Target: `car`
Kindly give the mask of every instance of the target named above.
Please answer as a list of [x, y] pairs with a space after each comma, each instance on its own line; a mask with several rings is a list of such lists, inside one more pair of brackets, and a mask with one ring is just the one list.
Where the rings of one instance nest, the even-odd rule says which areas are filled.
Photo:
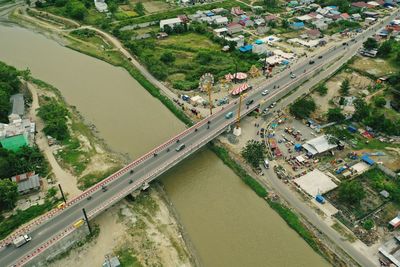
[[317, 59], [322, 59], [324, 57], [321, 55], [317, 57], [319, 58]]
[[262, 114], [266, 115], [268, 113], [269, 109], [267, 108], [265, 108], [262, 112]]
[[293, 72], [290, 76], [292, 79], [296, 78], [296, 76]]
[[254, 103], [254, 101], [252, 98], [250, 101], [249, 99], [246, 103], [247, 107], [248, 106]]
[[105, 192], [107, 191], [107, 188], [104, 184], [102, 187], [102, 191]]
[[233, 117], [234, 113], [231, 111], [232, 112], [228, 112], [225, 116], [226, 119], [231, 119]]
[[275, 107], [276, 106], [276, 102], [272, 102], [274, 103], [270, 104], [269, 109], [270, 107], [270, 109]]
[[270, 92], [268, 90], [264, 90], [264, 92], [263, 90], [261, 94], [264, 96], [265, 96]]
[[342, 45], [345, 46], [348, 44], [345, 42], [343, 42]]
[[315, 63], [315, 61], [311, 60], [309, 62], [310, 66], [311, 65]]
[[185, 144], [180, 144], [175, 150], [178, 152], [185, 148]]

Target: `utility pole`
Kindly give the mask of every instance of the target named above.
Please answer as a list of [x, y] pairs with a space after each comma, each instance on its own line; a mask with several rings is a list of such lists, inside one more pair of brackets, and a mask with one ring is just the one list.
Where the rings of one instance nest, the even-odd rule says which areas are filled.
[[205, 88], [208, 94], [209, 100], [210, 111], [210, 115], [212, 115], [212, 109], [213, 105], [211, 96], [212, 92], [212, 86], [211, 82], [207, 82], [207, 85], [206, 83]]
[[82, 210], [85, 220], [87, 224], [90, 235], [94, 234], [92, 233], [92, 229], [91, 229], [87, 215], [85, 209], [83, 208]]
[[240, 116], [242, 101], [242, 92], [240, 92], [239, 99], [238, 115], [237, 118], [236, 122], [236, 126], [233, 130], [233, 134], [238, 137], [239, 136], [241, 135], [240, 120]]
[[236, 84], [237, 83], [237, 79], [238, 67], [237, 62], [235, 62], [235, 69], [236, 69], [234, 77], [234, 83]]
[[66, 199], [64, 193], [60, 184], [58, 184], [62, 197], [64, 201], [64, 203], [66, 203]]

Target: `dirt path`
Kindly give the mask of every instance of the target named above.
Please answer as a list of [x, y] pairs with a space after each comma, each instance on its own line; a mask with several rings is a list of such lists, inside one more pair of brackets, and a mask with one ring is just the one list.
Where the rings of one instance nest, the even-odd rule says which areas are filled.
[[62, 186], [64, 193], [68, 193], [71, 198], [78, 195], [82, 192], [76, 187], [77, 179], [69, 173], [63, 170], [58, 163], [54, 157], [52, 148], [48, 145], [47, 140], [43, 132], [44, 124], [42, 120], [36, 115], [36, 111], [39, 107], [39, 104], [37, 88], [34, 84], [28, 83], [28, 87], [32, 95], [32, 104], [31, 108], [29, 112], [29, 116], [31, 120], [36, 122], [36, 131], [38, 132], [36, 135], [36, 143], [41, 151], [44, 153], [50, 165], [58, 183]]

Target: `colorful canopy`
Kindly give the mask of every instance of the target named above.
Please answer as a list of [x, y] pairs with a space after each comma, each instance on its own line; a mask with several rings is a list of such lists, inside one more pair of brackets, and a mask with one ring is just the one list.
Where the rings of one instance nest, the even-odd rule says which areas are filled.
[[239, 80], [242, 80], [247, 79], [248, 74], [247, 76], [247, 74], [242, 72], [239, 72], [233, 75], [234, 77], [235, 78]]
[[245, 84], [242, 84], [232, 90], [231, 93], [233, 95], [237, 95], [246, 90], [250, 87], [249, 86], [247, 83], [243, 83]]
[[229, 81], [233, 80], [235, 78], [234, 75], [233, 76], [230, 72], [229, 74], [226, 74], [225, 77], [226, 80]]

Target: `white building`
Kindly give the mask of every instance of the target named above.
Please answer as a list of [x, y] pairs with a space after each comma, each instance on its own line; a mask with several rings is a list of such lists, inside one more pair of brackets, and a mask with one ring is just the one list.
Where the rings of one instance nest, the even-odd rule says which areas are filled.
[[329, 142], [329, 138], [326, 134], [321, 136], [317, 137], [308, 141], [304, 144], [303, 143], [303, 148], [309, 153], [314, 156], [315, 155], [321, 154], [325, 152], [329, 151], [337, 147], [337, 144], [331, 143]]
[[168, 25], [169, 27], [174, 28], [176, 25], [180, 25], [182, 22], [180, 18], [172, 18], [170, 19], [160, 20], [160, 29], [163, 30], [164, 30], [164, 27]]
[[98, 11], [104, 13], [102, 12], [106, 12], [108, 11], [108, 7], [106, 3], [105, 4], [105, 0], [94, 0], [94, 2], [95, 6]]

